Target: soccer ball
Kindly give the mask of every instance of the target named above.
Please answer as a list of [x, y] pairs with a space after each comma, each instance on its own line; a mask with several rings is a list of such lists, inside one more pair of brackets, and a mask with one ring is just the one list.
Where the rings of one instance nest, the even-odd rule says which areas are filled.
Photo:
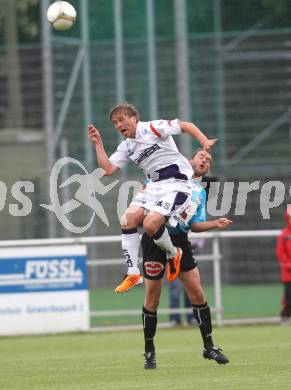
[[67, 30], [72, 27], [76, 19], [77, 14], [75, 8], [69, 3], [65, 1], [57, 1], [52, 4], [49, 7], [47, 11], [47, 18], [48, 20], [56, 30], [58, 30], [62, 31]]

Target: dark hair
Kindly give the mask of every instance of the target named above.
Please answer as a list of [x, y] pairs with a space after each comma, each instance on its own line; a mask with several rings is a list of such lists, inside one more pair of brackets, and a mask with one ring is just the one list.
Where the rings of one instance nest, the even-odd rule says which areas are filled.
[[112, 120], [112, 118], [115, 114], [119, 113], [123, 113], [131, 117], [131, 116], [135, 116], [138, 122], [139, 118], [139, 113], [135, 106], [132, 104], [128, 102], [124, 102], [124, 103], [118, 105], [111, 108], [109, 112], [109, 118], [111, 122]]

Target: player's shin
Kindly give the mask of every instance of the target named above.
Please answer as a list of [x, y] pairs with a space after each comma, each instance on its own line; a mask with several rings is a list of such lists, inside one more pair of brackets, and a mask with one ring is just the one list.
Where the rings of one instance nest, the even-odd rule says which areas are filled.
[[175, 246], [173, 246], [172, 242], [169, 235], [168, 231], [165, 227], [165, 225], [162, 225], [158, 231], [152, 236], [155, 243], [158, 246], [164, 251], [165, 251], [167, 257], [169, 258], [173, 257], [177, 254], [177, 250]]
[[197, 305], [192, 304], [193, 310], [193, 314], [199, 326], [204, 345], [205, 348], [209, 348], [213, 347], [212, 334], [212, 327], [211, 314], [210, 309], [206, 301], [205, 304]]
[[155, 352], [154, 339], [156, 333], [157, 323], [157, 312], [152, 312], [143, 307], [142, 310], [142, 318], [144, 335], [145, 345], [145, 353], [151, 352]]
[[137, 230], [136, 228], [134, 229], [122, 229], [122, 247], [125, 258], [127, 264], [128, 270], [127, 274], [130, 275], [138, 275], [140, 274], [139, 265], [139, 261], [138, 257], [140, 242], [139, 235]]

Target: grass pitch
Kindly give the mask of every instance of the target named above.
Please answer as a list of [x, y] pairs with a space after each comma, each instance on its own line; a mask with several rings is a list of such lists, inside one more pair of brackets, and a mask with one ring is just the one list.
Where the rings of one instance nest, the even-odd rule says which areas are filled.
[[[222, 285], [222, 291], [223, 313], [224, 318], [236, 319], [239, 318], [245, 318], [274, 317], [279, 316], [279, 312], [281, 308], [280, 304], [283, 288], [281, 284], [239, 284], [237, 285]], [[90, 289], [90, 296], [91, 310], [108, 310], [109, 307], [111, 310], [130, 309], [138, 309], [141, 311], [144, 301], [144, 286], [142, 285], [126, 294], [126, 300], [123, 294], [115, 294], [112, 288], [102, 289]], [[115, 317], [95, 317], [91, 318], [91, 322], [92, 326], [126, 324], [140, 324], [140, 316], [125, 316]], [[164, 286], [160, 301], [159, 308], [169, 308], [169, 302], [168, 289]], [[209, 305], [213, 308], [215, 303], [214, 294], [214, 289], [210, 286], [205, 286], [205, 291]], [[159, 322], [169, 322], [169, 316], [159, 314]], [[212, 313], [212, 318], [215, 319], [215, 313]]]
[[138, 331], [47, 336], [1, 338], [0, 357], [0, 390], [128, 390], [132, 389], [153, 390], [185, 389], [248, 390], [278, 390], [291, 388], [291, 327], [269, 326], [246, 326], [244, 327], [233, 327], [215, 328], [213, 332], [215, 343], [222, 348], [231, 361], [228, 365], [221, 366], [214, 362], [202, 358], [200, 333], [198, 328], [159, 329], [156, 338], [157, 360], [158, 368], [154, 370], [143, 370], [143, 330]]

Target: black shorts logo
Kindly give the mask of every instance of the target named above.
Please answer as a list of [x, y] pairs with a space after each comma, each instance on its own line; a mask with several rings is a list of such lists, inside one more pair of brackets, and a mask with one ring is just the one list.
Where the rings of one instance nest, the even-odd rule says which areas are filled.
[[153, 277], [157, 276], [163, 271], [164, 267], [162, 263], [155, 261], [146, 261], [144, 264], [145, 271], [148, 276]]

